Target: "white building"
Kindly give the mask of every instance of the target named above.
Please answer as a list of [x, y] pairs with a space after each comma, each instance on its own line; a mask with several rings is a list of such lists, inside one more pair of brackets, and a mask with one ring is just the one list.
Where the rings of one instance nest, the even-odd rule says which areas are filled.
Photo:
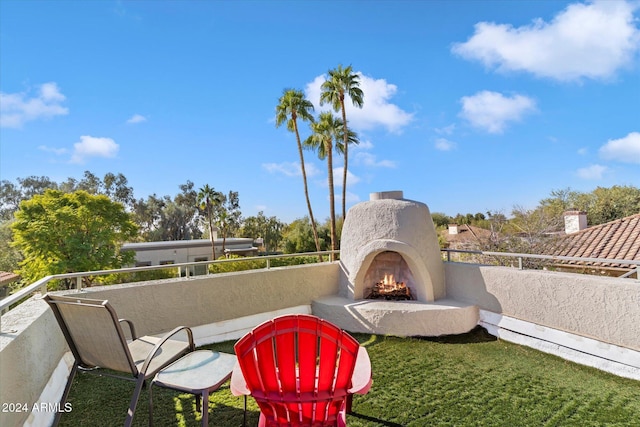
[[[122, 251], [135, 251], [135, 266], [166, 265], [189, 262], [208, 261], [212, 259], [211, 241], [207, 239], [199, 239], [197, 240], [163, 241], [156, 242], [126, 243], [122, 246]], [[253, 246], [254, 241], [250, 238], [227, 238], [225, 242], [225, 251], [222, 250], [222, 239], [215, 239], [216, 259], [225, 254], [236, 254], [246, 256], [251, 255], [255, 255], [258, 249]]]

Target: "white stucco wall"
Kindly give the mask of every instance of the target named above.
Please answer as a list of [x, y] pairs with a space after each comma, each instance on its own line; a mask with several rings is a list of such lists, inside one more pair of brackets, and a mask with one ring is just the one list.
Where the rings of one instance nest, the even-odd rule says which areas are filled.
[[460, 263], [445, 263], [447, 296], [456, 300], [476, 304], [480, 309], [605, 342], [640, 351], [640, 283], [636, 280], [567, 273], [518, 269], [506, 267], [497, 267]]
[[[264, 320], [259, 313], [284, 312], [293, 307], [302, 312], [309, 311], [313, 299], [337, 294], [340, 271], [338, 263], [324, 263], [266, 270], [260, 270], [150, 282], [89, 288], [80, 293], [72, 291], [72, 295], [98, 299], [108, 299], [121, 318], [128, 318], [134, 322], [138, 335], [158, 334], [170, 330], [179, 325], [192, 326], [203, 334], [210, 334], [212, 330], [205, 325], [224, 323], [231, 319], [248, 318], [255, 323]], [[0, 342], [0, 402], [25, 402], [30, 407], [41, 398], [47, 399], [41, 403], [56, 403], [60, 398], [42, 392], [46, 387], [60, 391], [60, 367], [63, 356], [68, 349], [53, 313], [42, 299], [35, 297], [2, 316]], [[31, 425], [45, 425], [53, 414], [30, 414], [26, 412], [0, 412], [0, 426], [22, 426], [29, 417]], [[244, 324], [244, 329], [252, 325]]]

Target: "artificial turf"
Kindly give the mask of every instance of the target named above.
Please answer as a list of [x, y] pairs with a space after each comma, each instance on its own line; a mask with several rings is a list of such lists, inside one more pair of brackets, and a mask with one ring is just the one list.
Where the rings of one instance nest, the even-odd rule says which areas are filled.
[[[484, 329], [478, 328], [468, 334], [437, 338], [404, 338], [359, 334], [354, 335], [368, 350], [371, 359], [374, 383], [368, 394], [354, 396], [353, 413], [346, 417], [349, 426], [608, 426], [625, 426], [640, 425], [640, 382], [622, 378], [525, 347], [494, 339]], [[134, 383], [110, 378], [79, 373], [74, 382], [68, 402], [72, 404], [72, 411], [62, 415], [61, 426], [122, 426]], [[200, 414], [195, 411], [195, 400], [193, 396], [155, 387], [154, 392], [154, 426], [200, 426]], [[209, 426], [241, 427], [243, 418], [243, 399], [231, 395], [228, 383], [210, 397]], [[135, 426], [148, 426], [148, 395], [145, 389], [141, 395], [134, 421]], [[257, 405], [249, 398], [247, 426], [256, 426], [259, 414]], [[233, 341], [202, 347], [232, 353]]]

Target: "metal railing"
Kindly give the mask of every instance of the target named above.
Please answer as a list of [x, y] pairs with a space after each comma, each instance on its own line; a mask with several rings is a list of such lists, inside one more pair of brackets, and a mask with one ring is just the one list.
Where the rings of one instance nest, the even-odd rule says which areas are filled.
[[73, 279], [76, 285], [75, 290], [81, 291], [84, 278], [91, 276], [100, 276], [123, 273], [136, 273], [146, 271], [173, 269], [178, 268], [178, 277], [191, 277], [196, 275], [191, 272], [191, 267], [205, 267], [208, 275], [208, 265], [235, 262], [266, 261], [266, 265], [265, 269], [271, 269], [271, 260], [276, 259], [302, 257], [322, 257], [327, 256], [327, 261], [331, 261], [331, 255], [339, 254], [340, 251], [328, 251], [288, 254], [268, 255], [262, 256], [233, 258], [193, 262], [148, 266], [133, 267], [118, 269], [59, 274], [47, 276], [21, 289], [0, 301], [0, 314], [3, 314], [9, 310], [11, 306], [34, 293], [46, 293], [48, 283], [54, 280], [65, 279]]
[[[524, 269], [523, 259], [534, 259], [560, 262], [561, 261], [569, 261], [586, 263], [587, 262], [599, 263], [612, 265], [613, 264], [619, 264], [633, 266], [629, 271], [617, 278], [625, 278], [635, 274], [639, 282], [640, 280], [640, 260], [631, 260], [600, 258], [580, 257], [558, 256], [520, 253], [494, 252], [490, 251], [468, 250], [463, 250], [449, 249], [445, 248], [440, 251], [446, 253], [446, 261], [452, 262], [451, 253], [460, 253], [491, 256], [494, 257], [501, 257], [516, 258], [518, 261], [518, 269]], [[595, 266], [575, 264], [569, 264], [569, 266], [579, 266], [587, 268], [597, 268], [600, 266]], [[606, 268], [606, 265], [601, 266]]]
[[[178, 268], [178, 278], [182, 276], [184, 270], [184, 277], [191, 277], [190, 267], [236, 262], [266, 261], [266, 269], [271, 268], [271, 260], [276, 259], [309, 256], [327, 256], [339, 254], [339, 250], [334, 251], [328, 251], [260, 256], [223, 259], [207, 261], [192, 262], [162, 265], [134, 267], [111, 270], [103, 270], [84, 272], [60, 274], [47, 276], [23, 288], [0, 301], [0, 313], [4, 314], [14, 304], [34, 293], [47, 293], [47, 284], [53, 280], [66, 279], [74, 279], [77, 291], [81, 290], [84, 277], [106, 275], [122, 273], [129, 273]], [[446, 249], [441, 249], [442, 252], [446, 252], [446, 261], [451, 262], [451, 253], [461, 253], [499, 257], [510, 257], [518, 260], [518, 269], [524, 269], [523, 259], [533, 259], [555, 261], [593, 262], [608, 264], [620, 264], [633, 266], [630, 271], [623, 274], [620, 278], [629, 277], [635, 273], [640, 283], [640, 261], [615, 259], [557, 256], [517, 253]]]

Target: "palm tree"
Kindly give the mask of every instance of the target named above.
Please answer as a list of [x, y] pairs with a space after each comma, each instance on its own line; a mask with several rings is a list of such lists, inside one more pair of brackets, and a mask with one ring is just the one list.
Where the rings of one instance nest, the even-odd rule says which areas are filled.
[[334, 69], [328, 71], [329, 77], [321, 86], [321, 93], [320, 104], [330, 103], [336, 112], [341, 111], [344, 125], [343, 139], [344, 149], [344, 163], [343, 180], [342, 203], [342, 217], [346, 219], [346, 192], [348, 161], [348, 146], [349, 142], [348, 137], [349, 134], [345, 106], [345, 94], [350, 97], [354, 106], [362, 109], [364, 96], [363, 91], [359, 88], [360, 82], [360, 78], [358, 74], [353, 73], [351, 65], [343, 69], [341, 64]]
[[221, 193], [215, 191], [215, 190], [207, 184], [200, 189], [197, 195], [197, 202], [201, 210], [204, 210], [208, 225], [212, 250], [212, 260], [216, 260], [215, 249], [215, 243], [213, 226], [214, 212], [215, 206], [221, 202]]
[[[336, 251], [337, 247], [336, 218], [335, 213], [334, 181], [333, 172], [333, 149], [340, 153], [343, 149], [344, 131], [345, 131], [344, 122], [335, 116], [330, 112], [320, 113], [319, 121], [311, 124], [312, 135], [307, 138], [304, 143], [305, 147], [315, 150], [321, 160], [327, 159], [327, 166], [330, 208], [330, 221], [331, 249]], [[357, 136], [351, 130], [347, 136], [347, 141], [351, 143], [357, 142]]]
[[302, 144], [300, 139], [297, 122], [298, 118], [305, 121], [315, 122], [312, 113], [314, 108], [312, 103], [306, 99], [302, 91], [294, 89], [285, 89], [279, 100], [279, 104], [276, 107], [276, 127], [279, 127], [286, 122], [288, 130], [295, 133], [298, 147], [302, 175], [303, 179], [305, 196], [317, 251], [321, 251], [317, 229], [309, 197], [306, 173]]

